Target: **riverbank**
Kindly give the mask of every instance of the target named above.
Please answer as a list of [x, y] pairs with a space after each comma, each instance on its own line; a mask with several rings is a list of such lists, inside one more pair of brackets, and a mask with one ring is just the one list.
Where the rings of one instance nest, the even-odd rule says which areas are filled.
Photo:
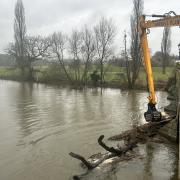
[[177, 64], [176, 68], [176, 72], [169, 82], [167, 86], [168, 97], [167, 98], [169, 101], [169, 105], [164, 107], [164, 110], [168, 113], [172, 115], [170, 116], [176, 116], [176, 118], [170, 123], [161, 129], [160, 133], [171, 140], [177, 142], [175, 143], [179, 143], [179, 126], [180, 108], [180, 88], [180, 69]]
[[[85, 86], [81, 83], [76, 81], [70, 83], [58, 68], [46, 67], [36, 67], [34, 72], [34, 76], [33, 80], [31, 80], [31, 82], [41, 83], [45, 84], [60, 85], [67, 86], [65, 85], [71, 86], [75, 88], [82, 88]], [[128, 89], [128, 85], [126, 77], [126, 72], [124, 67], [111, 67], [105, 76], [105, 82], [103, 85], [104, 88], [113, 88]], [[162, 71], [160, 67], [153, 67], [154, 78], [154, 82], [156, 90], [164, 90], [168, 81], [169, 77], [172, 75], [173, 71], [173, 67], [167, 67], [167, 69], [166, 74], [162, 74]], [[19, 69], [12, 67], [0, 67], [0, 79], [9, 80], [20, 81], [30, 81], [30, 80], [28, 80], [28, 76], [26, 74], [23, 78]], [[141, 68], [138, 79], [136, 80], [136, 84], [134, 88], [135, 89], [147, 90], [147, 85], [146, 76], [145, 72], [143, 68]], [[91, 81], [90, 77], [90, 73], [89, 76], [86, 86], [89, 87], [100, 87], [100, 83], [95, 84]]]

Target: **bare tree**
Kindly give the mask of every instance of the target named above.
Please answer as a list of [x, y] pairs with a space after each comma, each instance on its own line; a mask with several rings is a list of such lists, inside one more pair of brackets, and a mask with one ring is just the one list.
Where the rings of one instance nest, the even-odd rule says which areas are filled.
[[33, 73], [34, 69], [33, 68], [33, 64], [34, 62], [49, 56], [48, 49], [50, 46], [50, 40], [49, 38], [45, 38], [40, 36], [27, 36], [25, 42], [25, 57], [27, 62], [26, 65], [27, 69], [28, 67], [29, 75], [29, 79], [32, 80], [33, 78]]
[[141, 58], [140, 41], [140, 37], [138, 29], [139, 23], [139, 19], [143, 12], [143, 0], [133, 0], [133, 10], [130, 21], [131, 23], [131, 45], [130, 49], [131, 59], [131, 63], [128, 64], [127, 68], [128, 68], [127, 72], [130, 72], [127, 74], [128, 78], [129, 88], [133, 88], [134, 86], [139, 73], [141, 62]]
[[65, 63], [64, 58], [65, 50], [65, 46], [67, 42], [67, 38], [66, 35], [60, 32], [56, 33], [54, 33], [51, 37], [51, 54], [52, 58], [57, 58], [58, 62], [59, 62], [60, 66], [64, 72], [66, 77], [67, 77], [67, 78], [72, 84], [72, 79], [67, 69], [67, 65]]
[[163, 55], [162, 64], [162, 66], [163, 74], [167, 73], [166, 72], [166, 67], [168, 62], [169, 56], [171, 49], [171, 31], [170, 27], [165, 27], [163, 32], [163, 36], [161, 44], [161, 51]]
[[125, 30], [124, 35], [124, 50], [122, 54], [124, 57], [126, 64], [126, 70], [128, 85], [130, 89], [132, 86], [132, 81], [130, 67], [130, 62], [128, 57], [127, 48], [127, 35]]
[[103, 17], [102, 17], [98, 24], [94, 27], [95, 36], [96, 44], [97, 54], [100, 67], [100, 73], [101, 87], [102, 87], [104, 80], [104, 64], [107, 59], [112, 53], [112, 47], [115, 35], [115, 27], [112, 21], [112, 19], [107, 19]]
[[81, 69], [80, 55], [82, 44], [82, 39], [81, 32], [76, 31], [78, 30], [73, 30], [72, 33], [71, 37], [69, 39], [69, 43], [70, 55], [71, 53], [73, 57], [73, 61], [71, 66], [74, 72], [75, 79], [76, 81], [80, 81], [81, 77], [81, 72], [80, 67]]
[[70, 52], [73, 57], [73, 62], [71, 66], [72, 70], [73, 69], [75, 77], [75, 81], [78, 83], [81, 83], [85, 85], [87, 82], [87, 78], [88, 72], [90, 68], [90, 65], [94, 56], [95, 56], [95, 43], [94, 39], [93, 32], [85, 26], [82, 30], [82, 31], [73, 30], [72, 34], [69, 40], [69, 46]]
[[15, 11], [14, 28], [14, 37], [15, 41], [13, 46], [11, 46], [12, 48], [12, 50], [16, 60], [16, 62], [18, 66], [21, 70], [23, 75], [24, 75], [25, 65], [26, 67], [26, 62], [24, 56], [25, 58], [25, 45], [26, 31], [25, 16], [24, 7], [22, 1], [23, 0], [17, 0], [15, 7]]
[[95, 55], [95, 39], [93, 35], [93, 32], [85, 26], [85, 27], [82, 32], [82, 44], [81, 51], [82, 57], [84, 68], [82, 76], [82, 78], [81, 78], [83, 83], [86, 84], [87, 82], [87, 78], [88, 78], [87, 76], [90, 69], [91, 62], [92, 62]]

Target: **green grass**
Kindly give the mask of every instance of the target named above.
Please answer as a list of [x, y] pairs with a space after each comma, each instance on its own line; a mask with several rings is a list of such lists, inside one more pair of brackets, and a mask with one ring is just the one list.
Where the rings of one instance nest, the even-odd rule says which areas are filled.
[[[169, 77], [173, 75], [172, 74], [174, 69], [173, 67], [167, 67], [166, 70], [166, 74], [163, 74], [162, 72], [162, 68], [160, 67], [153, 67], [153, 77], [155, 82], [159, 82], [157, 81], [162, 82], [160, 81], [165, 82], [167, 82]], [[144, 69], [142, 68], [141, 67], [139, 74], [138, 80], [145, 82], [146, 82], [146, 74]]]
[[[105, 78], [106, 82], [111, 84], [112, 83], [118, 83], [122, 85], [127, 85], [126, 70], [124, 67], [112, 67], [109, 69], [111, 70], [106, 73]], [[174, 68], [172, 67], [167, 67], [166, 70], [166, 74], [163, 74], [162, 72], [162, 68], [160, 67], [153, 67], [153, 76], [156, 89], [160, 88], [164, 88], [168, 80], [168, 78], [172, 76]], [[136, 87], [145, 89], [147, 85], [146, 73], [144, 68], [142, 66], [139, 72], [139, 75], [136, 81]]]
[[[39, 81], [40, 82], [53, 82], [66, 81], [66, 77], [63, 74], [63, 72], [60, 72], [59, 68], [57, 66], [51, 67], [52, 66], [44, 68], [42, 67], [36, 67], [36, 70], [38, 70], [35, 75], [35, 79]], [[127, 85], [126, 72], [126, 68], [124, 67], [113, 66], [109, 66], [105, 75], [105, 82], [111, 86], [111, 85], [115, 85], [117, 87]], [[166, 70], [166, 74], [162, 74], [162, 68], [160, 67], [153, 67], [153, 74], [155, 85], [158, 84], [164, 84], [164, 86], [167, 82], [169, 77], [172, 76], [174, 68], [172, 67], [167, 67]], [[16, 69], [17, 68], [4, 67], [0, 67], [0, 78], [4, 79], [21, 80], [21, 75], [20, 70]], [[137, 86], [140, 87], [146, 87], [147, 83], [146, 79], [146, 75], [145, 71], [143, 67], [141, 67], [139, 74], [139, 76], [136, 82]], [[91, 72], [90, 70], [89, 76], [93, 71], [93, 68]], [[105, 69], [107, 68], [106, 66]]]
[[19, 79], [21, 76], [20, 70], [15, 68], [5, 67], [0, 67], [0, 78], [5, 79], [13, 79], [11, 80]]

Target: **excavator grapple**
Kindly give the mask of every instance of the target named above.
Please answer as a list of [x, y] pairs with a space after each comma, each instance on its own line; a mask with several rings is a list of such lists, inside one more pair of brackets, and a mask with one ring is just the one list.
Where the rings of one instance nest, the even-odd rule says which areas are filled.
[[156, 108], [154, 104], [150, 103], [148, 103], [148, 109], [144, 114], [145, 120], [148, 122], [156, 122], [161, 121], [162, 117], [161, 112], [159, 112]]

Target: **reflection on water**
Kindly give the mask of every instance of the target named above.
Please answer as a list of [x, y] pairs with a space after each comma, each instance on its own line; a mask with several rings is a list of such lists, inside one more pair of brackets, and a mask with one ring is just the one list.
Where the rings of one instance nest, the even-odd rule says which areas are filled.
[[19, 85], [19, 90], [14, 97], [15, 98], [14, 101], [17, 102], [17, 113], [19, 116], [18, 120], [19, 118], [18, 124], [19, 122], [19, 126], [21, 129], [21, 133], [22, 131], [23, 136], [27, 136], [31, 134], [34, 131], [33, 126], [34, 126], [38, 123], [37, 114], [38, 108], [37, 110], [35, 99], [33, 95], [33, 84], [27, 84], [23, 83]]
[[[0, 149], [0, 179], [3, 180], [45, 180], [68, 179], [71, 175], [84, 173], [77, 161], [68, 156], [69, 151], [76, 152], [88, 156], [102, 150], [97, 144], [97, 137], [103, 133], [106, 137], [116, 134], [133, 127], [138, 124], [144, 124], [143, 113], [146, 109], [147, 99], [147, 93], [142, 91], [123, 91], [112, 89], [104, 89], [102, 95], [99, 89], [73, 90], [74, 89], [38, 84], [12, 82], [10, 81], [0, 81]], [[145, 146], [139, 147], [139, 151], [146, 157], [142, 160], [134, 160], [128, 163], [123, 163], [110, 173], [102, 173], [107, 175], [103, 177], [94, 173], [97, 179], [103, 178], [111, 180], [122, 179], [169, 179], [175, 175], [176, 163], [177, 161], [175, 148], [168, 144], [154, 144], [150, 143]], [[164, 106], [167, 102], [165, 92], [157, 92], [157, 96], [159, 100], [159, 107]], [[89, 179], [92, 179], [93, 175], [92, 173]]]
[[146, 152], [146, 156], [144, 166], [144, 179], [152, 179], [152, 165], [153, 155], [154, 147], [150, 144], [148, 142], [145, 146]]

